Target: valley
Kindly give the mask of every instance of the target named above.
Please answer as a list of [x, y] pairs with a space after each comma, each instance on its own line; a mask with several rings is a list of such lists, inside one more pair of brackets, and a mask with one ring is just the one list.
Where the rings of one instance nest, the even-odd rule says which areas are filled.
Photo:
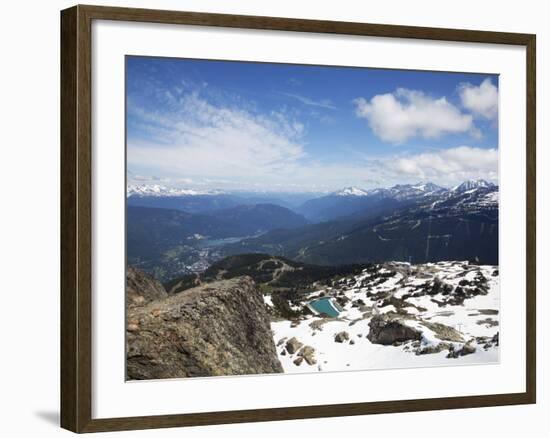
[[[305, 196], [283, 194], [238, 196], [219, 192], [190, 194], [156, 189], [129, 189], [127, 213], [127, 260], [165, 282], [185, 274], [204, 271], [214, 262], [227, 256], [245, 253], [268, 253], [311, 264], [326, 265], [391, 261], [422, 263], [446, 260], [470, 260], [493, 265], [498, 264], [498, 186], [480, 180], [465, 182], [451, 189], [445, 189], [430, 183], [397, 186], [366, 191], [355, 188], [349, 188], [299, 203]], [[281, 204], [264, 203], [238, 204], [260, 200], [277, 202]], [[331, 211], [330, 219], [320, 220], [327, 216], [318, 211]]]

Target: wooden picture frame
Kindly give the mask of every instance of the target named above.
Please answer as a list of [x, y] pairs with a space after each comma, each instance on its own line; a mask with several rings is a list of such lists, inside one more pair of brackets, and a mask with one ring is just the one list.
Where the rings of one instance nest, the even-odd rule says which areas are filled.
[[[89, 6], [76, 6], [61, 12], [61, 427], [76, 432], [91, 432], [282, 420], [494, 406], [536, 403], [536, 251], [535, 242], [536, 200], [535, 111], [536, 79], [535, 75], [536, 35], [526, 34], [310, 20], [282, 18]], [[481, 43], [525, 46], [526, 50], [526, 67], [527, 87], [525, 91], [526, 107], [527, 186], [526, 285], [526, 392], [518, 393], [327, 405], [169, 415], [92, 419], [92, 271], [91, 267], [92, 227], [92, 158], [91, 153], [92, 111], [91, 71], [92, 67], [91, 32], [93, 20], [107, 20], [302, 32]]]

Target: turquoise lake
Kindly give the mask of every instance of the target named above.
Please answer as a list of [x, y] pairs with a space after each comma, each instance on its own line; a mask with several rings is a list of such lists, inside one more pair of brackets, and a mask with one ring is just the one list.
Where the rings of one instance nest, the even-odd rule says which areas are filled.
[[308, 304], [318, 313], [323, 313], [331, 317], [338, 317], [339, 311], [332, 302], [331, 298], [325, 297], [327, 298], [323, 298], [316, 300], [312, 301]]

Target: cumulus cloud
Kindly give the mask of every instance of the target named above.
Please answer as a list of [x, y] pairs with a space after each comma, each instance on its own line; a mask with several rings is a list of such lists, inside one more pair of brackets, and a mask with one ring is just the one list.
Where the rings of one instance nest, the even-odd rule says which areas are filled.
[[349, 163], [310, 163], [296, 168], [296, 172], [287, 180], [278, 182], [285, 184], [292, 184], [300, 188], [316, 188], [320, 190], [331, 191], [348, 186], [356, 186], [366, 189], [381, 187], [389, 187], [396, 184], [415, 183], [422, 181], [430, 181], [445, 187], [451, 187], [470, 179], [484, 179], [494, 182], [498, 182], [498, 150], [478, 148], [469, 146], [459, 146], [453, 148], [406, 154], [398, 153], [377, 158], [359, 158]]
[[163, 110], [147, 111], [136, 105], [128, 107], [137, 128], [148, 133], [148, 139], [141, 137], [128, 138], [128, 165], [134, 168], [147, 168], [161, 174], [184, 175], [191, 178], [195, 176], [208, 177], [223, 177], [258, 178], [265, 175], [290, 173], [298, 160], [304, 156], [302, 141], [304, 125], [280, 112], [259, 114], [246, 110], [211, 103], [196, 93], [173, 98], [163, 106]]
[[498, 149], [485, 149], [466, 146], [460, 146], [453, 148], [426, 152], [413, 155], [391, 157], [382, 161], [383, 172], [388, 177], [404, 178], [410, 180], [428, 180], [445, 185], [456, 184], [468, 179], [476, 179], [481, 178], [496, 181], [498, 177]]
[[467, 83], [460, 85], [458, 90], [462, 105], [469, 110], [475, 115], [487, 119], [495, 119], [498, 114], [498, 90], [489, 77], [478, 86]]
[[472, 115], [463, 113], [444, 97], [438, 98], [433, 98], [420, 91], [399, 88], [395, 92], [374, 96], [370, 101], [363, 98], [354, 99], [356, 107], [356, 115], [367, 120], [369, 125], [375, 134], [384, 141], [398, 144], [415, 137], [427, 138], [437, 138], [444, 134], [451, 133], [463, 133], [467, 132], [479, 137], [479, 131], [474, 127]]

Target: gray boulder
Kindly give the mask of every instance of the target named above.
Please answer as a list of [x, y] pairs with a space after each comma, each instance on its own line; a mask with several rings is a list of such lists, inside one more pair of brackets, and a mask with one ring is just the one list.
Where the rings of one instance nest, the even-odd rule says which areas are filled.
[[296, 337], [294, 337], [287, 341], [285, 348], [289, 354], [293, 354], [297, 352], [303, 345]]
[[334, 340], [338, 343], [344, 343], [344, 342], [349, 340], [349, 333], [345, 331], [343, 331], [336, 334]]
[[407, 325], [400, 319], [398, 317], [386, 315], [375, 315], [369, 323], [369, 332], [367, 336], [370, 342], [377, 344], [388, 345], [408, 341], [415, 341], [421, 339], [421, 332], [418, 330]]
[[303, 358], [307, 363], [308, 365], [312, 365], [316, 364], [315, 354], [315, 350], [313, 347], [305, 345], [298, 353], [298, 356]]
[[464, 344], [461, 348], [455, 348], [451, 345], [449, 349], [449, 354], [448, 352], [447, 358], [457, 358], [461, 356], [465, 356], [476, 352], [476, 347], [473, 341], [468, 341], [468, 342]]

